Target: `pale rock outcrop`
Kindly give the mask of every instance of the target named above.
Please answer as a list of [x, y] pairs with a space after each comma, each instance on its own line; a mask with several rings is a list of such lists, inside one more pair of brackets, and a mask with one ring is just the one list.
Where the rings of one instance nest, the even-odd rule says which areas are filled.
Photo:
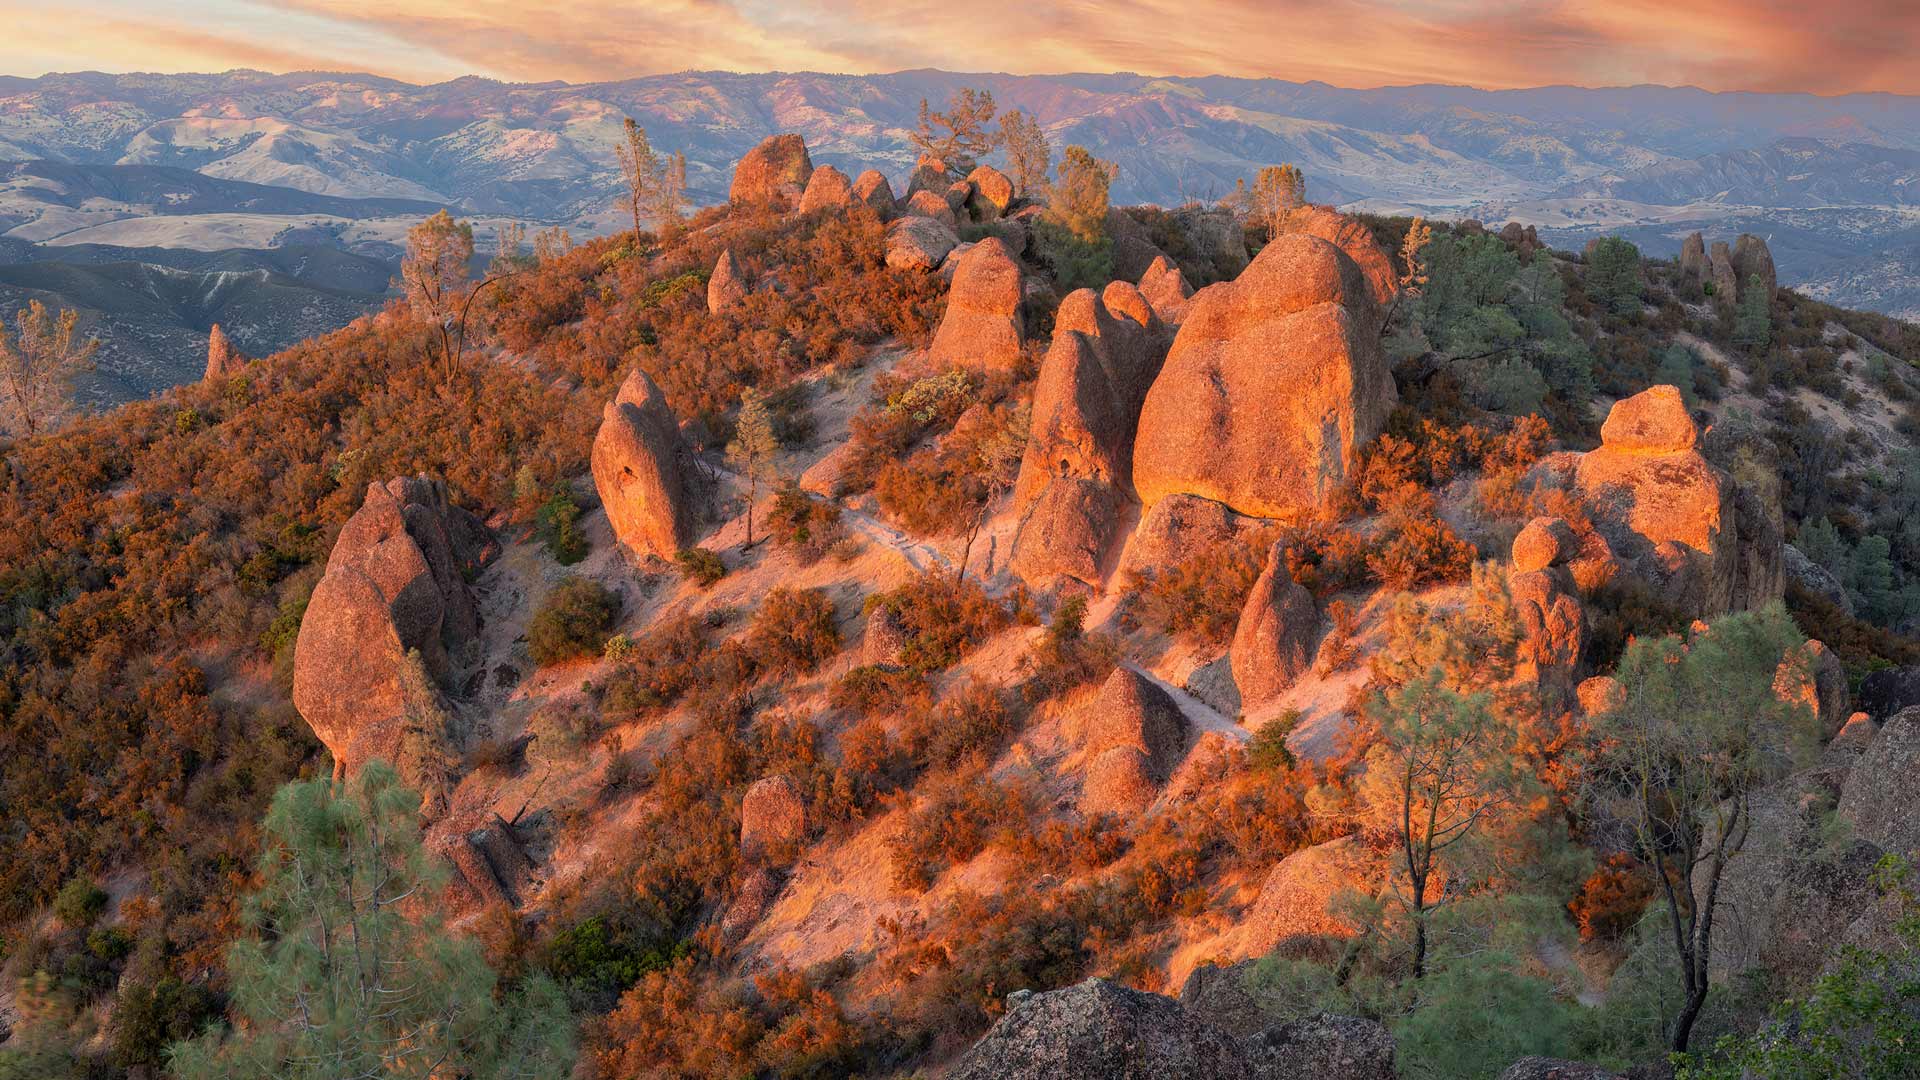
[[1777, 275], [1773, 258], [1765, 239], [1744, 232], [1737, 237], [1731, 256], [1731, 265], [1737, 280], [1737, 289], [1743, 296], [1756, 276], [1770, 303], [1777, 289]]
[[804, 213], [824, 209], [837, 208], [849, 205], [853, 202], [852, 186], [845, 173], [830, 164], [816, 167], [812, 172], [799, 203], [799, 210]]
[[731, 182], [729, 200], [735, 203], [766, 203], [783, 208], [792, 206], [799, 201], [812, 176], [813, 168], [803, 137], [796, 133], [769, 136], [747, 153], [736, 166]]
[[936, 367], [954, 365], [980, 370], [1011, 368], [1019, 362], [1024, 341], [1022, 276], [1020, 267], [999, 239], [991, 236], [975, 244], [959, 261], [947, 300], [947, 306], [928, 352], [928, 362]]
[[1829, 740], [1836, 736], [1851, 714], [1846, 671], [1837, 655], [1819, 640], [1809, 640], [1794, 648], [1782, 661], [1776, 671], [1773, 684], [1774, 693], [1780, 700], [1806, 708], [1817, 721], [1821, 739]]
[[978, 221], [992, 221], [1004, 215], [1013, 201], [1014, 191], [1012, 182], [1005, 174], [990, 166], [981, 165], [970, 172], [966, 178], [972, 187], [972, 196], [969, 201], [974, 219]]
[[960, 242], [952, 226], [935, 219], [914, 214], [894, 219], [887, 227], [886, 263], [892, 269], [932, 271], [939, 267], [948, 255]]
[[1082, 713], [1084, 749], [1087, 763], [1081, 806], [1084, 813], [1136, 814], [1146, 809], [1173, 773], [1184, 750], [1188, 729], [1187, 720], [1172, 697], [1155, 682], [1131, 668], [1117, 667]]
[[607, 407], [592, 446], [590, 470], [616, 539], [639, 556], [654, 555], [669, 559], [693, 542], [696, 523], [696, 482], [689, 465], [691, 456], [681, 439], [678, 427], [664, 394], [644, 371], [636, 368]]
[[1736, 304], [1739, 284], [1730, 249], [1724, 241], [1713, 241], [1708, 258], [1708, 282], [1713, 286], [1713, 299], [1716, 305], [1729, 310]]
[[1697, 450], [1698, 430], [1675, 387], [1658, 386], [1615, 403], [1602, 429], [1602, 446], [1580, 457], [1574, 472], [1575, 485], [1593, 511], [1596, 523], [1614, 553], [1638, 566], [1643, 575], [1666, 588], [1670, 596], [1683, 599], [1689, 614], [1710, 615], [1731, 611], [1735, 594], [1738, 539], [1731, 481]]
[[949, 1080], [1160, 1080], [1177, 1077], [1193, 1080], [1251, 1080], [1254, 1075], [1234, 1038], [1191, 1014], [1171, 998], [1132, 989], [1097, 977], [1076, 985], [1043, 993], [1015, 993], [1006, 1012], [980, 1040], [957, 1059], [948, 1075]]
[[776, 774], [762, 778], [749, 786], [742, 799], [740, 843], [742, 855], [751, 860], [770, 858], [791, 850], [804, 839], [806, 831], [805, 803], [797, 786], [785, 775]]
[[1538, 683], [1544, 703], [1556, 709], [1571, 705], [1576, 698], [1575, 679], [1586, 641], [1586, 621], [1568, 564], [1580, 549], [1573, 530], [1562, 518], [1534, 518], [1517, 536], [1513, 545], [1509, 590], [1523, 635], [1516, 675]]
[[1230, 651], [1232, 674], [1244, 709], [1255, 709], [1280, 697], [1312, 666], [1319, 637], [1319, 617], [1312, 595], [1292, 578], [1287, 565], [1284, 545], [1276, 544], [1270, 548], [1264, 568], [1246, 597], [1232, 640]]
[[1365, 443], [1381, 431], [1397, 397], [1379, 340], [1381, 312], [1364, 271], [1342, 249], [1316, 236], [1290, 232], [1268, 245], [1238, 279], [1205, 288], [1192, 297], [1163, 368], [1143, 406], [1134, 461], [1134, 484], [1148, 507], [1174, 494], [1209, 498], [1249, 516], [1290, 519], [1307, 512], [1347, 480]]
[[428, 677], [437, 681], [451, 674], [450, 652], [478, 634], [479, 618], [463, 576], [478, 567], [488, 543], [485, 528], [473, 516], [449, 503], [444, 486], [423, 476], [370, 484], [361, 506], [341, 529], [320, 582], [315, 586], [296, 640], [292, 695], [295, 706], [334, 758], [336, 777], [345, 777], [375, 757], [399, 765], [407, 717], [407, 654], [417, 652]]
[[945, 198], [929, 190], [919, 190], [910, 195], [903, 204], [903, 211], [906, 215], [927, 218], [937, 221], [951, 229], [956, 229], [958, 225], [958, 218]]
[[889, 182], [883, 174], [877, 170], [869, 169], [860, 174], [853, 182], [851, 193], [853, 200], [868, 206], [884, 221], [891, 220], [897, 209], [897, 204]]
[[1684, 239], [1677, 267], [1682, 277], [1691, 280], [1704, 280], [1708, 272], [1708, 268], [1705, 244], [1701, 233], [1695, 230]]
[[721, 253], [710, 276], [707, 293], [707, 302], [710, 313], [717, 315], [722, 314], [744, 300], [749, 294], [744, 271], [729, 247]]
[[1162, 255], [1153, 261], [1138, 282], [1139, 290], [1161, 320], [1170, 324], [1177, 324], [1181, 319], [1193, 291], [1181, 270], [1166, 256]]
[[250, 358], [235, 348], [219, 324], [215, 323], [210, 328], [207, 360], [203, 376], [203, 380], [210, 380], [237, 372], [250, 362]]

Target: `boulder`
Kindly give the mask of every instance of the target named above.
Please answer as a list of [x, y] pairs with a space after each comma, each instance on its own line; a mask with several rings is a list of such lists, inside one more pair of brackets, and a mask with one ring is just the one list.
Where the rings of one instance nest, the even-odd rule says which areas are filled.
[[1614, 553], [1638, 564], [1643, 575], [1669, 589], [1669, 596], [1684, 597], [1688, 614], [1703, 616], [1731, 611], [1737, 576], [1737, 532], [1733, 494], [1728, 478], [1695, 449], [1699, 433], [1675, 387], [1657, 386], [1615, 403], [1602, 429], [1602, 446], [1580, 457], [1575, 472], [1575, 485], [1593, 511], [1596, 524]]
[[909, 642], [908, 628], [895, 609], [885, 604], [875, 604], [867, 616], [860, 654], [862, 666], [897, 668], [903, 665], [903, 653]]
[[1625, 689], [1613, 676], [1594, 676], [1581, 681], [1576, 688], [1576, 697], [1582, 713], [1588, 716], [1598, 716], [1607, 713], [1625, 703]]
[[1724, 241], [1714, 241], [1711, 246], [1708, 261], [1709, 282], [1713, 288], [1713, 298], [1716, 306], [1730, 310], [1736, 303], [1739, 285], [1730, 250]]
[[740, 847], [743, 856], [754, 861], [776, 857], [791, 851], [806, 837], [805, 803], [797, 786], [785, 775], [776, 774], [762, 778], [749, 786], [742, 799], [741, 812]]
[[1184, 751], [1188, 730], [1187, 719], [1169, 693], [1146, 676], [1130, 668], [1117, 667], [1082, 713], [1083, 743], [1089, 763], [1082, 806], [1084, 812], [1137, 813], [1143, 810], [1173, 773]]
[[1913, 812], [1912, 793], [1920, 789], [1920, 708], [1907, 708], [1884, 722], [1845, 779], [1838, 806], [1840, 817], [1851, 825], [1855, 836], [1887, 851], [1912, 857], [1920, 856], [1920, 815]]
[[1564, 565], [1573, 559], [1580, 551], [1579, 541], [1570, 525], [1563, 519], [1555, 517], [1537, 517], [1530, 521], [1517, 535], [1512, 546], [1512, 570], [1517, 573], [1529, 573]]
[[1684, 240], [1679, 258], [1678, 268], [1682, 278], [1697, 281], [1704, 280], [1708, 272], [1706, 250], [1701, 232], [1696, 231], [1689, 234]]
[[486, 529], [471, 515], [451, 505], [440, 482], [417, 476], [368, 485], [362, 505], [341, 529], [321, 580], [315, 585], [296, 640], [292, 702], [334, 758], [336, 778], [344, 778], [375, 757], [399, 765], [408, 718], [409, 652], [416, 652], [429, 678], [440, 681], [451, 674], [450, 652], [477, 635], [480, 619], [464, 579], [484, 558]]
[[1107, 229], [1111, 242], [1112, 271], [1116, 278], [1124, 280], [1138, 280], [1156, 260], [1165, 257], [1164, 253], [1154, 244], [1145, 227], [1130, 214], [1118, 208], [1108, 210]]
[[972, 197], [969, 204], [974, 218], [979, 221], [992, 221], [1004, 215], [1013, 201], [1014, 193], [1012, 181], [1000, 171], [990, 166], [981, 165], [970, 172], [966, 179], [972, 186]]
[[1398, 1080], [1395, 1059], [1395, 1042], [1386, 1028], [1377, 1021], [1322, 1012], [1275, 1026], [1241, 1040], [1253, 1076], [1280, 1080]]
[[1239, 530], [1240, 519], [1223, 505], [1215, 501], [1188, 495], [1173, 495], [1145, 509], [1123, 552], [1119, 569], [1122, 579], [1154, 572], [1176, 565], [1186, 555], [1206, 544], [1229, 539]]
[[891, 220], [897, 209], [896, 201], [889, 183], [884, 175], [877, 170], [869, 169], [856, 178], [852, 185], [851, 194], [853, 199], [868, 206], [884, 221]]
[[1617, 1074], [1594, 1065], [1536, 1056], [1530, 1056], [1519, 1060], [1500, 1073], [1498, 1080], [1625, 1080]]
[[1856, 707], [1864, 711], [1872, 718], [1883, 723], [1904, 710], [1920, 704], [1920, 666], [1896, 667], [1871, 672], [1863, 678]]
[[1822, 756], [1821, 763], [1822, 767], [1852, 767], [1871, 744], [1880, 727], [1864, 712], [1853, 712], [1827, 745]]
[[937, 158], [921, 156], [909, 176], [906, 198], [910, 199], [919, 192], [927, 191], [941, 197], [961, 177], [950, 170], [947, 163]]
[[1244, 709], [1253, 710], [1280, 697], [1304, 674], [1311, 670], [1319, 635], [1319, 616], [1312, 595], [1290, 577], [1283, 544], [1271, 546], [1264, 568], [1246, 597], [1232, 640], [1230, 652], [1232, 672]]
[[1777, 276], [1774, 262], [1766, 241], [1759, 237], [1743, 233], [1737, 237], [1731, 256], [1731, 265], [1737, 280], [1737, 291], [1743, 295], [1757, 276], [1770, 303], [1777, 288]]
[[799, 203], [799, 210], [804, 213], [824, 209], [844, 207], [853, 202], [852, 186], [846, 175], [833, 165], [822, 165], [813, 170]]
[[895, 219], [888, 225], [886, 263], [892, 269], [931, 271], [936, 269], [959, 242], [959, 238], [951, 226], [936, 219], [911, 215]]
[[801, 135], [789, 133], [767, 137], [746, 154], [735, 167], [729, 194], [730, 201], [737, 203], [764, 203], [784, 208], [797, 203], [811, 179], [813, 168], [804, 140]]
[[1572, 528], [1561, 518], [1542, 517], [1533, 519], [1517, 536], [1513, 546], [1509, 590], [1523, 635], [1515, 675], [1538, 683], [1544, 704], [1555, 710], [1572, 705], [1576, 698], [1575, 677], [1582, 657], [1586, 638], [1585, 618], [1568, 564], [1580, 549]]
[[216, 323], [210, 327], [207, 360], [202, 380], [210, 380], [228, 375], [238, 371], [250, 362], [249, 358], [234, 348], [220, 325]]
[[696, 483], [690, 468], [691, 454], [680, 438], [678, 426], [664, 395], [644, 370], [636, 369], [625, 381], [615, 398], [607, 405], [591, 450], [591, 469], [596, 488], [617, 541], [640, 556], [655, 555], [669, 559], [694, 540]]
[[1271, 1026], [1272, 1019], [1249, 987], [1248, 980], [1258, 965], [1258, 960], [1248, 960], [1225, 966], [1205, 962], [1193, 969], [1179, 991], [1179, 1001], [1190, 1013], [1238, 1038], [1258, 1034]]
[[729, 944], [735, 944], [745, 937], [763, 918], [779, 895], [781, 883], [772, 870], [764, 866], [755, 866], [749, 870], [734, 899], [726, 908], [722, 916], [720, 927], [722, 939]]
[[1024, 341], [1022, 310], [1023, 293], [1020, 267], [997, 237], [989, 237], [974, 245], [958, 263], [945, 311], [928, 352], [928, 362], [935, 368], [951, 365], [980, 370], [1005, 369], [1018, 365]]
[[1163, 322], [1179, 323], [1193, 291], [1181, 270], [1166, 256], [1162, 255], [1153, 261], [1138, 282], [1139, 291]]
[[1381, 858], [1352, 835], [1290, 853], [1269, 871], [1243, 925], [1242, 955], [1261, 956], [1283, 948], [1295, 953], [1312, 952], [1328, 939], [1345, 940], [1359, 932], [1359, 926], [1334, 908], [1338, 896], [1349, 891], [1372, 894], [1381, 871]]
[[1790, 651], [1777, 668], [1773, 685], [1774, 693], [1780, 700], [1806, 708], [1816, 718], [1822, 741], [1833, 739], [1850, 716], [1847, 673], [1838, 656], [1818, 640], [1808, 640]]
[[972, 216], [969, 206], [974, 197], [974, 188], [970, 181], [963, 179], [952, 183], [943, 195], [947, 205], [954, 214], [957, 221], [973, 222], [977, 220]]
[[1108, 283], [1099, 296], [1107, 311], [1117, 316], [1122, 316], [1144, 328], [1157, 331], [1161, 329], [1160, 323], [1151, 306], [1137, 287], [1129, 282], [1118, 280]]
[[928, 218], [937, 221], [951, 229], [957, 228], [958, 222], [957, 216], [945, 198], [931, 191], [919, 190], [910, 195], [903, 205], [905, 215]]
[[[1782, 566], [1784, 579], [1828, 601], [1852, 618], [1855, 613], [1851, 598], [1842, 584], [1832, 571], [1815, 563], [1796, 547], [1790, 544], [1782, 544]], [[1920, 702], [1920, 695], [1914, 699]]]
[[717, 260], [709, 280], [707, 302], [711, 314], [719, 315], [745, 300], [749, 293], [744, 272], [730, 248], [724, 250]]
[[1287, 231], [1319, 237], [1331, 243], [1352, 259], [1365, 278], [1374, 303], [1383, 314], [1390, 306], [1398, 287], [1398, 276], [1387, 253], [1380, 248], [1369, 228], [1360, 222], [1327, 207], [1310, 205], [1295, 213], [1287, 222]]
[[1185, 1080], [1247, 1080], [1254, 1075], [1233, 1037], [1198, 1018], [1170, 998], [1125, 987], [1099, 978], [1090, 978], [1077, 985], [1048, 992], [1022, 995], [978, 1042], [959, 1057], [948, 1073], [949, 1080], [1162, 1080], [1176, 1076]]
[[519, 907], [536, 867], [510, 826], [496, 816], [489, 826], [457, 836], [438, 849], [456, 871], [451, 883], [454, 901], [464, 912], [496, 904], [512, 908]]
[[1142, 409], [1133, 468], [1136, 488], [1147, 507], [1176, 494], [1198, 495], [1254, 517], [1295, 519], [1312, 510], [1347, 480], [1365, 443], [1381, 431], [1397, 399], [1394, 384], [1378, 339], [1382, 314], [1363, 271], [1342, 249], [1316, 236], [1290, 232], [1268, 245], [1238, 279], [1205, 288], [1192, 297], [1166, 361]]
[[1066, 578], [1097, 587], [1104, 581], [1115, 539], [1121, 531], [1126, 496], [1110, 483], [1065, 474], [1046, 477], [1021, 514], [1014, 538], [1009, 567], [1024, 582], [1041, 589]]

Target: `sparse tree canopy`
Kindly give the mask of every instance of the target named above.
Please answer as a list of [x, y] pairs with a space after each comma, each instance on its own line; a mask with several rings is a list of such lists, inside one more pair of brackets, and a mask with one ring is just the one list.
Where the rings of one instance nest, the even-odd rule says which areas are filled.
[[1767, 287], [1758, 275], [1751, 275], [1737, 301], [1733, 332], [1734, 342], [1757, 352], [1765, 349], [1771, 340], [1771, 313]]
[[671, 232], [678, 228], [685, 203], [686, 161], [683, 153], [660, 154], [652, 146], [645, 130], [631, 116], [624, 121], [623, 139], [616, 149], [625, 182], [636, 243], [641, 233], [643, 220], [650, 218], [661, 232]]
[[1012, 109], [1001, 116], [1001, 137], [1004, 143], [1009, 167], [1016, 192], [1023, 196], [1035, 196], [1044, 191], [1048, 183], [1051, 166], [1051, 148], [1044, 131], [1032, 115]]
[[1636, 245], [1622, 238], [1609, 236], [1598, 241], [1588, 262], [1587, 287], [1595, 299], [1617, 314], [1629, 314], [1640, 310], [1644, 285], [1640, 252]]
[[401, 264], [401, 282], [414, 315], [434, 327], [444, 378], [450, 382], [459, 370], [468, 340], [468, 327], [472, 304], [481, 291], [521, 268], [518, 258], [495, 259], [492, 274], [478, 283], [471, 280], [469, 267], [475, 251], [472, 223], [455, 220], [445, 208], [409, 231], [407, 248]]
[[1291, 216], [1304, 205], [1305, 182], [1301, 170], [1290, 164], [1264, 167], [1258, 171], [1252, 195], [1251, 214], [1255, 221], [1267, 228], [1269, 236], [1277, 236], [1284, 231]]
[[241, 1080], [336, 1080], [343, 1077], [431, 1079], [450, 1075], [490, 1080], [562, 1080], [573, 1068], [573, 1022], [558, 988], [542, 975], [504, 996], [476, 941], [447, 932], [434, 913], [439, 870], [423, 850], [418, 823], [419, 800], [383, 762], [371, 762], [342, 790], [326, 779], [288, 784], [277, 793], [265, 822], [268, 846], [260, 867], [260, 887], [246, 902], [246, 918], [254, 934], [235, 943], [228, 958], [237, 1028], [176, 1045], [171, 1060], [173, 1075]]
[[100, 343], [93, 338], [80, 345], [75, 342], [78, 312], [69, 309], [53, 314], [37, 299], [15, 316], [16, 332], [10, 336], [4, 323], [0, 323], [0, 429], [31, 436], [49, 429], [70, 409], [73, 376], [90, 368]]
[[778, 448], [766, 402], [757, 390], [750, 388], [744, 392], [736, 424], [735, 438], [727, 448], [727, 455], [749, 480], [749, 492], [747, 504], [746, 543], [750, 547], [753, 542], [753, 505], [756, 500], [759, 480], [770, 475], [772, 459]]
[[922, 156], [941, 160], [951, 170], [963, 173], [971, 170], [979, 158], [995, 148], [1004, 132], [989, 132], [996, 110], [992, 92], [963, 88], [952, 95], [944, 112], [933, 111], [925, 99], [920, 102], [918, 129], [908, 135]]

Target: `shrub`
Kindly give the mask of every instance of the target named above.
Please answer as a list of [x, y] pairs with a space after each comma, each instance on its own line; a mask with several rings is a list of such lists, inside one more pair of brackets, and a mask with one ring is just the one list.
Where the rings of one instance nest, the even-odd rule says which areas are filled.
[[884, 607], [897, 618], [907, 637], [901, 652], [901, 662], [909, 670], [923, 674], [944, 670], [1010, 622], [1008, 609], [985, 594], [983, 587], [973, 579], [957, 580], [943, 573], [929, 571], [899, 589], [870, 596], [864, 605], [869, 617], [875, 608]]
[[1143, 624], [1164, 633], [1208, 644], [1222, 644], [1231, 637], [1248, 593], [1261, 571], [1267, 549], [1262, 537], [1230, 538], [1204, 542], [1173, 566], [1136, 574], [1128, 588], [1133, 611]]
[[555, 586], [529, 623], [527, 636], [530, 654], [536, 663], [545, 666], [585, 656], [600, 655], [622, 605], [617, 594], [591, 579], [568, 577]]
[[167, 976], [149, 985], [130, 985], [120, 991], [114, 1010], [111, 1039], [113, 1064], [126, 1070], [141, 1066], [157, 1070], [165, 1061], [167, 1048], [172, 1043], [196, 1037], [221, 1014], [220, 999], [204, 986]]
[[1278, 770], [1291, 770], [1295, 764], [1295, 759], [1285, 740], [1302, 717], [1300, 709], [1290, 709], [1269, 721], [1255, 731], [1245, 744], [1248, 766], [1259, 772], [1270, 772]]
[[567, 489], [562, 486], [536, 512], [537, 532], [550, 554], [562, 565], [572, 565], [584, 559], [589, 550], [585, 536], [579, 530], [578, 525], [581, 509]]
[[900, 712], [917, 699], [922, 706], [926, 703], [927, 683], [924, 674], [874, 665], [862, 665], [847, 672], [831, 689], [828, 702], [834, 707], [847, 710], [862, 716]]
[[832, 503], [815, 499], [790, 482], [781, 487], [767, 516], [767, 526], [777, 544], [794, 551], [803, 564], [812, 564], [834, 547], [844, 536], [840, 508]]
[[61, 888], [54, 901], [53, 910], [62, 923], [70, 928], [81, 929], [91, 926], [105, 908], [109, 895], [89, 878], [75, 878], [70, 880]]
[[602, 686], [602, 706], [610, 713], [620, 716], [636, 715], [673, 705], [702, 677], [703, 667], [714, 655], [710, 640], [711, 625], [706, 617], [684, 614], [662, 620], [643, 638], [633, 642], [630, 655], [613, 673]]
[[1086, 597], [1075, 595], [1063, 600], [1050, 623], [1046, 634], [1024, 661], [1026, 679], [1021, 688], [1023, 699], [1034, 704], [1049, 700], [1104, 677], [1111, 672], [1119, 654], [1118, 644], [1108, 634], [1086, 634], [1083, 624], [1087, 609]]
[[926, 891], [947, 865], [965, 862], [985, 849], [997, 828], [1017, 813], [1007, 791], [981, 775], [946, 776], [930, 780], [924, 803], [907, 815], [900, 829], [888, 841], [894, 886], [916, 892]]
[[1471, 570], [1476, 553], [1472, 545], [1459, 537], [1432, 511], [1430, 497], [1424, 505], [1405, 506], [1388, 517], [1377, 552], [1366, 557], [1369, 571], [1391, 590], [1410, 590], [1429, 584], [1464, 579]]
[[762, 665], [771, 670], [798, 674], [814, 671], [840, 648], [840, 637], [832, 601], [823, 590], [779, 588], [769, 593], [756, 613], [748, 635], [748, 645]]
[[1567, 906], [1575, 921], [1583, 941], [1618, 941], [1639, 922], [1654, 894], [1654, 883], [1646, 866], [1625, 853], [1615, 853], [1607, 857], [1582, 885], [1579, 892]]
[[1014, 729], [1014, 720], [999, 692], [989, 684], [973, 682], [944, 701], [934, 710], [927, 755], [928, 765], [953, 766], [973, 756], [990, 761]]
[[703, 589], [707, 588], [721, 580], [728, 571], [718, 554], [702, 547], [689, 547], [676, 552], [675, 561], [684, 577]]

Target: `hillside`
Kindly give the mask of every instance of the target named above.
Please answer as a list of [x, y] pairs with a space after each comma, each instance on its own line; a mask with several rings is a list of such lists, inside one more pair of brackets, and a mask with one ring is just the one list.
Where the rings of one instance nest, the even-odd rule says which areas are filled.
[[[1722, 1071], [1768, 1040], [1773, 1007], [1820, 991], [1844, 944], [1910, 966], [1901, 897], [1869, 882], [1881, 857], [1920, 857], [1904, 798], [1920, 774], [1919, 329], [1787, 288], [1762, 237], [1715, 233], [1674, 262], [1614, 240], [1558, 251], [1518, 224], [1499, 231], [1298, 206], [1266, 215], [1211, 205], [1109, 207], [1092, 162], [1044, 206], [997, 172], [924, 163], [904, 199], [839, 144], [745, 137], [731, 200], [650, 232], [548, 246], [474, 301], [474, 348], [460, 356], [406, 298], [267, 357], [0, 447], [0, 1075], [156, 1075], [175, 1040], [242, 1053], [212, 1022], [250, 1008], [235, 942], [299, 937], [249, 921], [246, 898], [277, 873], [262, 815], [284, 782], [338, 776], [347, 803], [386, 760], [424, 799], [404, 806], [445, 877], [406, 912], [475, 944], [505, 995], [557, 988], [583, 1076], [1321, 1077], [1325, 1080], [1556, 1075], [1533, 1056], [1592, 1061], [1594, 1078], [1657, 1065], [1676, 1041]], [[231, 316], [209, 279], [297, 297], [279, 267], [231, 268], [213, 256], [194, 266], [50, 261], [0, 269], [176, 320]], [[1362, 119], [1405, 98], [1193, 79], [1213, 97]], [[82, 130], [19, 127], [0, 137], [38, 153], [114, 147], [131, 124], [107, 115]], [[1525, 99], [1571, 129], [1600, 122], [1545, 90]], [[1514, 134], [1496, 145], [1516, 170], [1559, 152]], [[157, 81], [160, 95], [232, 92], [232, 77]], [[434, 88], [443, 109], [500, 92], [477, 80]], [[1132, 86], [1120, 76], [1061, 79], [1078, 96]], [[247, 93], [304, 98], [311, 84], [257, 79]], [[1669, 918], [1696, 929], [1698, 952], [1674, 956]], [[1460, 95], [1422, 87], [1436, 125]], [[1640, 760], [1673, 770], [1634, 785]]]

